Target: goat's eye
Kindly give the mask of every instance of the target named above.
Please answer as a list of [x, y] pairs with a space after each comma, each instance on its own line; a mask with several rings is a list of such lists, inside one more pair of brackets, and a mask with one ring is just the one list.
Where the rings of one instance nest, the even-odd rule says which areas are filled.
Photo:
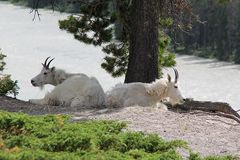
[[47, 75], [47, 72], [42, 73], [45, 75]]
[[173, 87], [177, 89], [178, 87], [179, 86], [175, 86]]

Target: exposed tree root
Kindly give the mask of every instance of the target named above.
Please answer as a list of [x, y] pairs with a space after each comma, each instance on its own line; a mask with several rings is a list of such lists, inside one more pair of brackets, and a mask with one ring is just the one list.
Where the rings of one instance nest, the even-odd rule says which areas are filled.
[[208, 113], [210, 114], [224, 117], [229, 118], [234, 120], [240, 124], [240, 119], [235, 116], [235, 115], [223, 113], [221, 112], [218, 112], [214, 113]]
[[236, 111], [227, 103], [219, 102], [201, 101], [196, 101], [189, 99], [187, 99], [185, 103], [180, 105], [179, 104], [175, 106], [170, 106], [172, 105], [167, 104], [168, 107], [174, 110], [178, 110], [179, 109], [185, 111], [201, 110], [202, 111], [212, 113], [215, 115], [216, 115], [232, 119], [239, 123], [240, 123], [240, 115], [236, 112], [240, 112], [238, 111], [240, 110]]

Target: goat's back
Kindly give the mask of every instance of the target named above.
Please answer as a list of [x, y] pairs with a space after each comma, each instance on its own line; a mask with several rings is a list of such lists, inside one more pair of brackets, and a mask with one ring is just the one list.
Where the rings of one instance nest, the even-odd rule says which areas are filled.
[[107, 95], [106, 102], [108, 106], [125, 106], [134, 105], [134, 104], [143, 106], [147, 105], [152, 104], [151, 102], [153, 98], [147, 94], [146, 89], [146, 85], [145, 83], [137, 82], [136, 83], [120, 84], [116, 85], [112, 90], [107, 93]]
[[[55, 87], [53, 91], [51, 92], [51, 96], [55, 97], [56, 98], [60, 101], [64, 102], [65, 105], [71, 105], [72, 100], [81, 99], [88, 99], [88, 104], [84, 104], [89, 106], [104, 105], [105, 103], [105, 95], [103, 90], [101, 86], [96, 78], [92, 77], [91, 78], [83, 74], [79, 74], [81, 75], [76, 75], [71, 77], [67, 79], [63, 82]], [[73, 104], [76, 105], [78, 104]]]

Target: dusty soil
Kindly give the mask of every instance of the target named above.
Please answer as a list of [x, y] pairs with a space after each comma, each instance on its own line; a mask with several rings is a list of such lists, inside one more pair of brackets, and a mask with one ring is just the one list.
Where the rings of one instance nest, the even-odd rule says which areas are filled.
[[52, 106], [44, 106], [36, 105], [10, 98], [0, 96], [0, 109], [15, 112], [19, 111], [30, 114], [38, 114], [61, 113], [73, 114], [73, 121], [93, 119], [109, 119], [125, 121], [129, 123], [129, 130], [140, 131], [151, 133], [155, 133], [168, 140], [177, 139], [181, 139], [187, 141], [193, 150], [204, 155], [222, 155], [231, 154], [240, 156], [240, 124], [233, 120], [204, 112], [200, 111], [189, 112], [167, 111], [160, 108], [146, 107], [142, 107], [136, 106], [116, 109], [116, 108], [109, 109], [103, 108], [84, 108], [78, 109], [66, 107]]

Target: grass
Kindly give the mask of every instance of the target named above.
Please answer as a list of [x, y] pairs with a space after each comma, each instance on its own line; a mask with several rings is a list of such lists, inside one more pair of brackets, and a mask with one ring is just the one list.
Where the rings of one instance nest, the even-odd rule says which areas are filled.
[[[121, 160], [144, 159], [173, 160], [181, 160], [184, 158], [175, 150], [178, 148], [183, 148], [189, 150], [187, 143], [180, 140], [166, 141], [154, 134], [145, 134], [141, 132], [131, 132], [126, 129], [126, 124], [122, 122], [112, 121], [87, 121], [75, 123], [71, 122], [69, 115], [55, 115], [35, 116], [31, 116], [21, 113], [13, 113], [2, 111], [0, 113], [0, 160], [24, 160], [28, 159], [35, 160], [55, 160], [68, 159], [73, 160], [77, 159], [90, 160], [112, 160], [117, 159]], [[230, 156], [216, 157], [207, 157], [203, 158], [198, 154], [191, 153], [189, 159], [194, 160], [233, 160], [237, 158]]]

